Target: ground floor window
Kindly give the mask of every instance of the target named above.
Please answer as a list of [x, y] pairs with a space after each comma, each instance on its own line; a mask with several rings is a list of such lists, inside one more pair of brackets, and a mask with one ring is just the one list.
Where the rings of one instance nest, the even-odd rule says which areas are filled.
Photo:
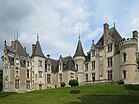
[[125, 80], [126, 76], [126, 70], [124, 70], [123, 73], [123, 77]]
[[39, 88], [41, 91], [42, 87], [42, 84], [39, 84]]
[[94, 83], [95, 79], [95, 73], [92, 73], [92, 80]]
[[19, 89], [19, 79], [15, 79], [15, 89]]
[[30, 89], [30, 81], [26, 81], [26, 88], [29, 89]]
[[51, 74], [47, 74], [47, 83], [51, 83]]
[[85, 74], [86, 79], [86, 83], [88, 80], [88, 74]]
[[109, 70], [108, 73], [108, 80], [112, 80], [112, 70]]

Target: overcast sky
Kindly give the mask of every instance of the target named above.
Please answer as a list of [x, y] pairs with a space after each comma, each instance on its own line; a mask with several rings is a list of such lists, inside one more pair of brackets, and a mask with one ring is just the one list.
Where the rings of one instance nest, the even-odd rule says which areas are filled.
[[[90, 50], [91, 42], [94, 38], [95, 44], [102, 35], [103, 29], [103, 24], [107, 22], [113, 28], [115, 21], [116, 28], [122, 37], [132, 37], [132, 31], [136, 29], [139, 31], [139, 0], [0, 0], [0, 56], [2, 56], [3, 50], [4, 40], [7, 40], [7, 42], [10, 46], [11, 41], [16, 37], [17, 29], [19, 34], [18, 38], [22, 45], [27, 47], [27, 52], [31, 54], [31, 47], [32, 43], [36, 43], [37, 32], [39, 35], [39, 40], [43, 51], [45, 55], [50, 54], [52, 58], [58, 58], [61, 53], [63, 57], [69, 55], [73, 56], [75, 51], [78, 40], [79, 30], [80, 29], [81, 39], [85, 53]], [[3, 65], [0, 59], [0, 67]], [[80, 24], [80, 28], [79, 27]]]

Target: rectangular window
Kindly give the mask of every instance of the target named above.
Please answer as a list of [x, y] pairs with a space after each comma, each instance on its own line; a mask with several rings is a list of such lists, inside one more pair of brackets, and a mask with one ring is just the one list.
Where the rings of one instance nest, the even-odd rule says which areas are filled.
[[59, 79], [61, 83], [62, 81], [62, 74], [59, 74]]
[[51, 83], [51, 74], [47, 74], [47, 82], [50, 83]]
[[47, 64], [47, 71], [50, 71], [50, 64]]
[[111, 57], [109, 58], [108, 59], [108, 67], [112, 67], [112, 57]]
[[39, 66], [42, 67], [42, 60], [39, 60]]
[[15, 89], [19, 89], [19, 79], [15, 79]]
[[88, 71], [88, 63], [86, 63], [85, 66], [85, 71]]
[[92, 73], [92, 80], [94, 83], [95, 79], [95, 73]]
[[39, 78], [42, 78], [42, 71], [39, 71]]
[[34, 71], [32, 71], [32, 78], [34, 78]]
[[108, 45], [108, 52], [112, 52], [112, 43], [111, 43], [109, 44]]
[[18, 77], [19, 77], [19, 70], [16, 66], [15, 76]]
[[26, 81], [26, 88], [29, 89], [30, 89], [30, 81]]
[[27, 61], [27, 66], [29, 66], [29, 61]]
[[92, 61], [92, 70], [95, 70], [95, 61]]
[[27, 70], [27, 78], [29, 78], [29, 70]]
[[77, 71], [78, 71], [78, 64], [75, 65], [77, 66], [75, 66]]
[[126, 71], [124, 69], [123, 73], [123, 77], [125, 80], [126, 76]]
[[108, 72], [108, 80], [112, 80], [112, 70], [111, 70], [109, 71]]
[[85, 74], [86, 78], [86, 83], [88, 80], [88, 74]]

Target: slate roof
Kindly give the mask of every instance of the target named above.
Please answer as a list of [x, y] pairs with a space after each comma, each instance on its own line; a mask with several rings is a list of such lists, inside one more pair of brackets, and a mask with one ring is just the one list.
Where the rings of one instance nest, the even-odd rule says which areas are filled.
[[[63, 67], [63, 71], [67, 71], [68, 70], [72, 71], [76, 71], [75, 68], [75, 64], [73, 58], [70, 56], [66, 56], [68, 57], [63, 57], [62, 59]], [[46, 58], [46, 64], [48, 60], [50, 60], [52, 71], [52, 73], [57, 73], [58, 71], [59, 66], [60, 62], [60, 58], [59, 60], [56, 60], [49, 58], [50, 59]]]
[[[115, 54], [119, 53], [119, 42], [120, 42], [122, 38], [118, 32], [115, 27], [111, 28], [109, 30], [109, 35], [113, 38], [116, 50], [115, 49]], [[103, 49], [104, 45], [103, 47], [104, 43], [104, 38], [103, 40], [104, 36], [103, 34], [102, 36], [96, 44], [100, 49]]]
[[79, 38], [78, 44], [76, 50], [76, 51], [73, 57], [80, 56], [84, 56], [85, 58], [84, 50], [83, 52], [82, 44]]
[[42, 51], [39, 41], [36, 42], [35, 50], [32, 55], [32, 57], [37, 56], [45, 58], [45, 57]]

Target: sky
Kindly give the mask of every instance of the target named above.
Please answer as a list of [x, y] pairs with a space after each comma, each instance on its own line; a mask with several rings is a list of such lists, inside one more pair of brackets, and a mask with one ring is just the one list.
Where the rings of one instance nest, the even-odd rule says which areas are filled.
[[[114, 22], [117, 30], [123, 38], [132, 37], [132, 31], [135, 30], [139, 31], [139, 0], [0, 0], [0, 56], [2, 56], [3, 52], [4, 40], [6, 40], [8, 45], [11, 45], [11, 41], [17, 38], [17, 32], [18, 34], [18, 39], [23, 46], [27, 48], [27, 52], [31, 55], [31, 50], [32, 44], [36, 43], [37, 37], [37, 32], [39, 35], [39, 40], [43, 51], [45, 55], [50, 54], [51, 58], [58, 59], [61, 54], [64, 57], [69, 55], [73, 56], [75, 52], [78, 40], [80, 33], [81, 40], [85, 54], [91, 49], [92, 39], [96, 43], [103, 34], [103, 24], [108, 23], [110, 28], [114, 26]], [[2, 66], [2, 62], [0, 58], [0, 69]]]

